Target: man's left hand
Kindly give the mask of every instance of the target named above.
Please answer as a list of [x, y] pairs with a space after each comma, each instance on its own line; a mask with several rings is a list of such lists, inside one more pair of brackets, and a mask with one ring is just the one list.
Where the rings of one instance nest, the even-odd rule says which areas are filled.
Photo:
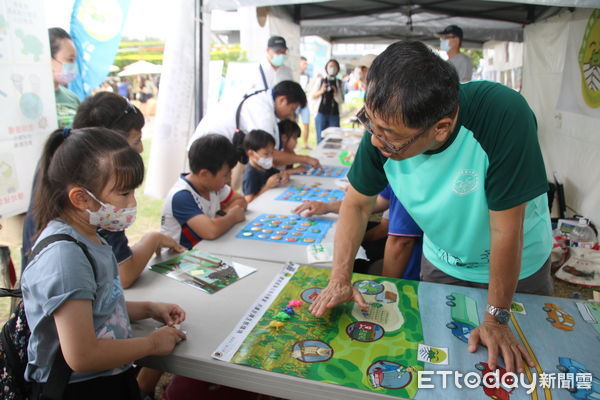
[[486, 314], [486, 318], [482, 324], [471, 332], [468, 343], [470, 352], [476, 352], [479, 343], [487, 347], [488, 351], [488, 362], [489, 368], [493, 371], [497, 369], [497, 360], [499, 355], [502, 355], [507, 372], [515, 372], [515, 368], [518, 373], [524, 372], [523, 363], [523, 359], [531, 368], [535, 365], [529, 354], [519, 342], [513, 334], [508, 325], [500, 324], [494, 320], [488, 320]]

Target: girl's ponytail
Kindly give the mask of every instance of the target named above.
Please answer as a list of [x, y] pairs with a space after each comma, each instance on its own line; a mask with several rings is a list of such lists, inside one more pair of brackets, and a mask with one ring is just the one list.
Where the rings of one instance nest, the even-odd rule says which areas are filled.
[[37, 187], [34, 200], [34, 206], [36, 221], [36, 231], [39, 233], [52, 218], [48, 217], [52, 215], [57, 215], [57, 210], [61, 209], [65, 206], [50, 199], [54, 196], [48, 178], [48, 170], [53, 157], [57, 150], [64, 142], [68, 135], [64, 134], [65, 130], [61, 129], [57, 129], [50, 134], [44, 146], [39, 164], [39, 172], [36, 183]]

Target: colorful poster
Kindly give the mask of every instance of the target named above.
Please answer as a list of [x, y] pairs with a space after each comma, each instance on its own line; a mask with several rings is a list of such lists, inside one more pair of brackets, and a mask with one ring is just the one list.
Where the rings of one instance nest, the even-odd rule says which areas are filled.
[[48, 36], [45, 26], [42, 0], [0, 0], [0, 184], [0, 217], [5, 218], [24, 212], [28, 208], [34, 171], [47, 135], [56, 128], [56, 110], [50, 63]]
[[330, 277], [330, 269], [309, 267], [290, 264], [259, 299], [237, 330], [212, 354], [215, 358], [257, 368], [404, 398], [413, 398], [417, 391], [417, 371], [423, 370], [423, 362], [417, 360], [418, 346], [423, 340], [418, 307], [418, 282], [397, 280], [358, 274], [353, 275], [354, 287], [362, 293], [370, 308], [363, 312], [353, 302], [336, 307], [320, 318], [314, 318], [308, 308]]
[[506, 370], [501, 358], [495, 371], [490, 370], [487, 351], [481, 344], [475, 353], [468, 350], [469, 339], [482, 320], [487, 302], [487, 290], [356, 274], [352, 275], [353, 287], [361, 293], [369, 308], [363, 312], [354, 302], [337, 305], [318, 318], [309, 312], [310, 305], [328, 283], [331, 269], [302, 266], [289, 263], [251, 307], [231, 333], [213, 353], [215, 359], [316, 381], [340, 385], [365, 391], [364, 399], [373, 393], [420, 400], [457, 399], [591, 399], [600, 397], [600, 326], [600, 303], [516, 293], [508, 326], [516, 339], [533, 361], [533, 366], [518, 374]]
[[570, 27], [563, 72], [561, 90], [557, 108], [568, 111], [592, 117], [600, 118], [600, 46], [600, 9], [578, 9], [573, 13], [573, 17], [569, 25]]

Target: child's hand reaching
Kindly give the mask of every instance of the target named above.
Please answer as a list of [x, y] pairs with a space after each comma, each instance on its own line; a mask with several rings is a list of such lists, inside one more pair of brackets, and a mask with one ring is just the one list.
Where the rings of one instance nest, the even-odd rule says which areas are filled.
[[281, 182], [282, 177], [280, 172], [269, 177], [265, 184], [265, 188], [268, 189], [270, 189], [278, 186]]
[[182, 340], [186, 339], [186, 335], [180, 330], [170, 326], [164, 326], [154, 331], [147, 336], [152, 345], [152, 355], [166, 355], [171, 353], [176, 345]]
[[231, 216], [234, 220], [237, 223], [241, 222], [245, 220], [245, 210], [239, 205], [235, 205], [230, 208], [229, 208], [227, 212], [227, 216]]
[[288, 183], [289, 183], [289, 176], [285, 171], [281, 171], [283, 172], [280, 172], [280, 176], [281, 176], [279, 184], [284, 185]]
[[178, 243], [171, 237], [167, 235], [160, 233], [156, 234], [160, 235], [159, 240], [157, 244], [156, 251], [156, 256], [160, 256], [161, 251], [164, 247], [174, 251], [179, 253], [183, 252], [187, 249]]
[[182, 308], [175, 304], [166, 303], [158, 302], [149, 302], [148, 305], [148, 316], [153, 319], [162, 322], [168, 326], [172, 326], [180, 323], [184, 321], [186, 316], [185, 312]]

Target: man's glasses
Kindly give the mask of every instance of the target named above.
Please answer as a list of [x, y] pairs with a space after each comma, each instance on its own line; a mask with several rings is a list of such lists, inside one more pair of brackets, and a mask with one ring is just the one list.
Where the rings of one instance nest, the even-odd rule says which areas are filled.
[[131, 104], [129, 100], [125, 98], [127, 102], [127, 104], [124, 110], [108, 127], [109, 128], [113, 127], [123, 118], [130, 113], [137, 114], [138, 114], [137, 108], [133, 105]]
[[407, 142], [400, 146], [397, 146], [389, 142], [382, 134], [378, 134], [373, 131], [371, 126], [371, 122], [367, 116], [366, 111], [363, 106], [356, 115], [358, 120], [369, 133], [377, 138], [383, 145], [386, 151], [392, 154], [396, 154], [401, 152], [405, 150], [413, 143], [428, 132], [428, 128], [427, 128], [410, 138]]

